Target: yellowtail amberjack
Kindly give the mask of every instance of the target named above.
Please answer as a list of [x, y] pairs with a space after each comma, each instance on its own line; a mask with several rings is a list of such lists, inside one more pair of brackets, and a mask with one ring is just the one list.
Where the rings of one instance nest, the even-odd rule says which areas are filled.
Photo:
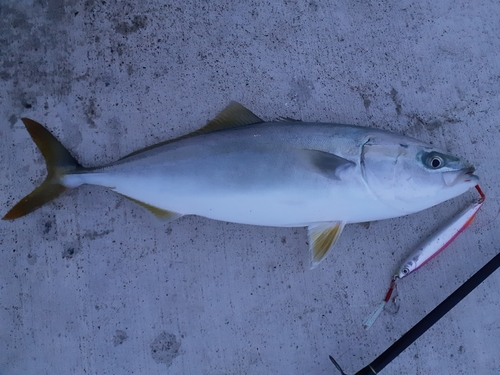
[[186, 215], [197, 215], [218, 220], [247, 224], [286, 227], [308, 226], [311, 266], [315, 267], [332, 248], [346, 224], [392, 218], [417, 212], [459, 195], [478, 183], [472, 166], [432, 146], [406, 136], [372, 128], [348, 125], [291, 121], [265, 122], [240, 104], [232, 102], [209, 123], [196, 132], [140, 150], [106, 166], [94, 168], [83, 168], [50, 132], [37, 122], [24, 118], [24, 124], [46, 160], [48, 175], [44, 182], [9, 211], [3, 219], [10, 220], [26, 215], [55, 198], [68, 188], [88, 184], [104, 186], [146, 208], [160, 218], [170, 220]]

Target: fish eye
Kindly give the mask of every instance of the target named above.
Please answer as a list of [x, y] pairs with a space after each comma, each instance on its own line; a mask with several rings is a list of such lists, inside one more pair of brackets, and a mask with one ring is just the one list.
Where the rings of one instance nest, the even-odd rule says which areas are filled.
[[433, 156], [431, 153], [427, 159], [427, 164], [430, 168], [434, 169], [438, 169], [444, 166], [444, 162], [443, 158], [439, 156], [434, 154]]
[[427, 168], [432, 170], [436, 170], [447, 166], [451, 162], [458, 162], [459, 160], [458, 158], [448, 155], [443, 154], [437, 151], [433, 151], [429, 152], [422, 151], [417, 154], [417, 159]]
[[406, 266], [402, 271], [403, 274], [406, 275], [409, 273], [409, 270]]

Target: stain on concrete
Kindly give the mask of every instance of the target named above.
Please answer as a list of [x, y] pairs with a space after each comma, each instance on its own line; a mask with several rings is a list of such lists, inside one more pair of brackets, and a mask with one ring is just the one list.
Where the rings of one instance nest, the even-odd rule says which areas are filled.
[[65, 146], [69, 149], [73, 150], [77, 148], [82, 142], [83, 138], [82, 134], [77, 125], [73, 124], [70, 120], [64, 118], [63, 122], [65, 125], [63, 129], [64, 135]]
[[[3, 59], [2, 68], [0, 75], [3, 80], [12, 80], [11, 88], [7, 90], [9, 99], [17, 108], [20, 104], [22, 109], [34, 108], [36, 103], [33, 99], [44, 95], [57, 94], [63, 96], [68, 94], [71, 90], [74, 70], [68, 59], [68, 55], [64, 51], [69, 50], [68, 32], [60, 21], [65, 15], [64, 0], [55, 0], [48, 2], [35, 2], [31, 8], [16, 6], [16, 2], [12, 2], [12, 7], [2, 5], [0, 9], [0, 44], [2, 48], [2, 55], [9, 58]], [[29, 94], [26, 94], [26, 88], [29, 88]], [[36, 17], [31, 16], [36, 13]]]
[[65, 4], [65, 0], [51, 0], [49, 1], [48, 2], [48, 11], [47, 9], [48, 18], [56, 22], [60, 22], [63, 18], [65, 14], [65, 10], [64, 8]]
[[312, 90], [315, 88], [312, 82], [306, 79], [298, 79], [300, 80], [295, 80], [290, 83], [291, 88], [288, 95], [291, 101], [295, 102], [304, 103], [310, 100], [312, 96]]
[[128, 338], [128, 336], [126, 332], [122, 330], [116, 330], [115, 334], [113, 337], [113, 342], [115, 347], [120, 345], [124, 343]]
[[75, 257], [80, 251], [80, 249], [72, 246], [68, 247], [62, 252], [62, 258], [65, 259], [71, 259]]
[[26, 109], [30, 109], [37, 106], [37, 98], [36, 93], [28, 92], [17, 92], [12, 95], [12, 99], [13, 99], [16, 105], [16, 108], [20, 106], [23, 110]]
[[87, 231], [80, 237], [83, 238], [89, 238], [90, 240], [94, 240], [105, 236], [112, 232], [112, 230], [104, 230], [104, 231], [97, 232], [99, 231]]
[[97, 126], [94, 120], [100, 117], [101, 113], [98, 107], [96, 104], [95, 98], [91, 97], [90, 97], [86, 106], [85, 113], [86, 120], [88, 121], [90, 127], [93, 128], [97, 128]]
[[308, 5], [309, 9], [314, 12], [318, 11], [318, 4], [314, 1], [310, 1]]
[[[0, 71], [0, 79], [2, 80], [6, 80], [4, 81], [10, 80], [12, 76], [8, 72], [4, 71]], [[0, 43], [1, 45], [1, 40]]]
[[377, 102], [377, 94], [379, 91], [378, 85], [374, 84], [367, 84], [365, 85], [355, 85], [351, 86], [351, 90], [357, 93], [361, 98], [369, 119], [371, 115], [369, 110], [373, 102]]
[[120, 57], [123, 56], [124, 53], [127, 49], [125, 44], [123, 43], [115, 43], [111, 48], [111, 52], [114, 53], [116, 52]]
[[359, 93], [363, 101], [363, 103], [366, 111], [367, 109], [367, 112], [371, 104], [371, 101], [366, 94], [362, 93]]
[[392, 100], [395, 105], [395, 109], [397, 114], [400, 115], [402, 111], [402, 106], [401, 104], [402, 102], [398, 92], [393, 88], [392, 87], [390, 94]]
[[176, 335], [163, 331], [156, 337], [150, 345], [151, 351], [151, 355], [153, 359], [156, 363], [162, 363], [169, 367], [172, 363], [175, 358], [179, 355], [179, 350], [181, 346], [181, 342], [177, 340]]
[[447, 115], [438, 116], [438, 118], [426, 119], [422, 114], [412, 113], [405, 116], [408, 118], [409, 125], [409, 129], [417, 134], [418, 134], [419, 129], [424, 129], [427, 131], [435, 131], [441, 128], [446, 124], [456, 124], [462, 121], [458, 119]]
[[30, 29], [30, 24], [28, 21], [26, 16], [22, 13], [13, 8], [6, 6], [2, 6], [1, 13], [2, 17], [5, 17], [5, 21], [10, 21], [13, 29]]
[[130, 77], [133, 74], [134, 70], [132, 64], [128, 64], [127, 67], [127, 73]]
[[9, 122], [11, 125], [11, 127], [14, 126], [17, 121], [17, 116], [15, 115], [11, 115], [9, 118]]
[[107, 131], [106, 133], [107, 139], [106, 144], [107, 146], [104, 155], [121, 155], [122, 153], [120, 147], [122, 138], [127, 132], [127, 128], [122, 126], [122, 122], [118, 116], [114, 116], [107, 120], [104, 124]]
[[44, 228], [43, 233], [46, 234], [50, 232], [52, 228], [53, 222], [49, 220], [44, 223]]
[[42, 233], [42, 237], [46, 240], [51, 241], [57, 240], [57, 234], [58, 236], [57, 228], [57, 224], [55, 218], [55, 214], [51, 214], [53, 215], [45, 215], [41, 218], [38, 221], [38, 226], [39, 230], [38, 231]]
[[29, 253], [27, 256], [27, 261], [29, 265], [33, 265], [36, 264], [37, 260], [37, 256], [38, 255]]
[[89, 11], [89, 12], [93, 10], [92, 8], [94, 7], [95, 1], [96, 0], [88, 0], [86, 1], [85, 2], [84, 7], [85, 11]]
[[146, 28], [147, 24], [147, 17], [143, 15], [135, 15], [132, 20], [129, 21], [131, 22], [122, 22], [118, 23], [115, 27], [115, 31], [123, 35], [127, 35], [133, 33], [134, 33], [142, 29]]
[[429, 122], [425, 122], [423, 123], [427, 130], [432, 131], [437, 129], [441, 127], [443, 124], [441, 121], [436, 119], [436, 120], [431, 121]]

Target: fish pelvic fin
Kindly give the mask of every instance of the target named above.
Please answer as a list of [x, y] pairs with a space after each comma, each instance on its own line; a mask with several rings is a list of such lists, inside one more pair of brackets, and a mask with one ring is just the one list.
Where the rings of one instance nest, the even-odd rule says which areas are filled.
[[310, 254], [310, 268], [313, 269], [319, 265], [322, 262], [338, 240], [346, 223], [343, 221], [336, 221], [332, 222], [317, 223], [308, 227], [308, 231]]
[[47, 171], [47, 176], [40, 186], [36, 188], [29, 194], [20, 200], [2, 219], [5, 220], [13, 220], [26, 215], [34, 211], [43, 205], [53, 200], [65, 191], [67, 187], [62, 184], [62, 177], [69, 173], [80, 169], [84, 169], [71, 155], [65, 147], [44, 127], [36, 121], [26, 118], [21, 118], [30, 135], [45, 159]]

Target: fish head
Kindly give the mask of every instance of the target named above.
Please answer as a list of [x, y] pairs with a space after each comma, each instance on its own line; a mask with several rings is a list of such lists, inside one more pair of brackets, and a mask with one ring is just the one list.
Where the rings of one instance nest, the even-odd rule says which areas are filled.
[[368, 139], [362, 147], [360, 163], [363, 177], [368, 187], [375, 196], [402, 215], [413, 213], [436, 205], [461, 194], [477, 184], [479, 179], [474, 173], [475, 169], [472, 165], [455, 156], [414, 139], [401, 136], [392, 138], [390, 136], [380, 137], [375, 136]]

